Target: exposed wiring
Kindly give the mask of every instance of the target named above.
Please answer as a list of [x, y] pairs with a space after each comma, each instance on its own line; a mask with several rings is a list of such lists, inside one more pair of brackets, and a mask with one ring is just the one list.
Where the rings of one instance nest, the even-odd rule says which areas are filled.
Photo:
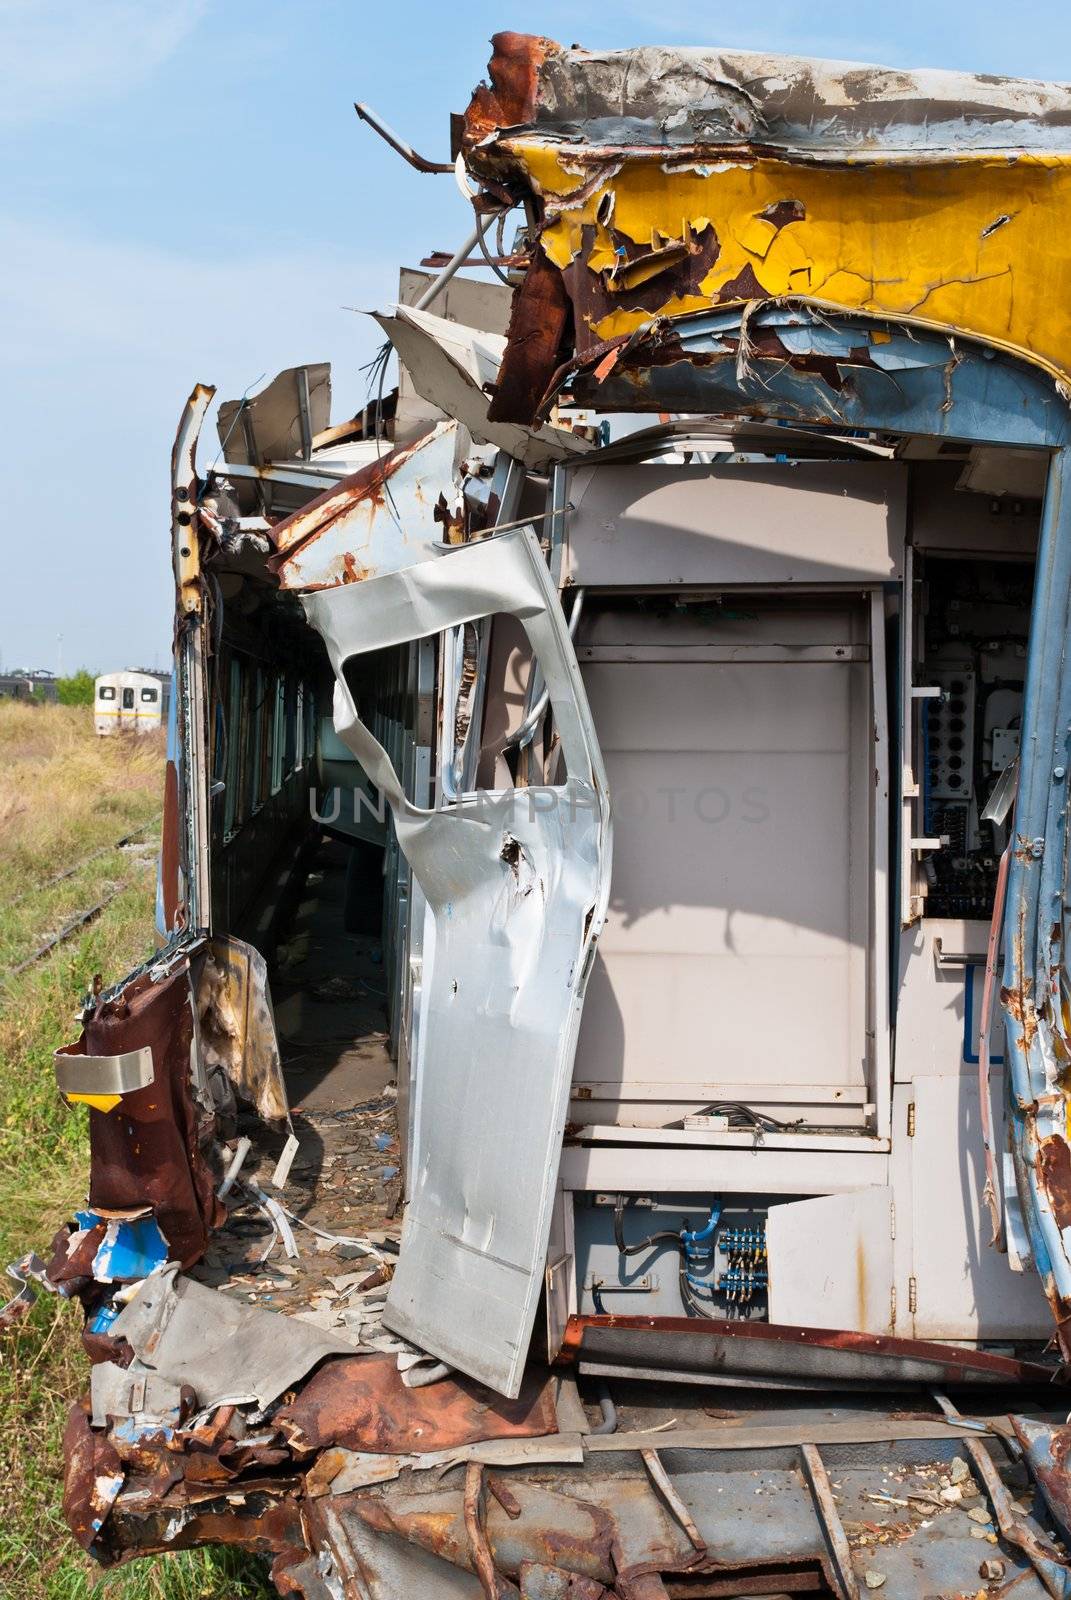
[[[230, 425], [214, 460], [205, 477], [202, 487], [202, 493], [210, 477], [217, 472], [220, 461], [225, 457], [226, 447], [236, 427], [244, 412], [251, 403], [249, 397], [250, 391], [264, 380], [267, 373], [263, 373], [248, 385], [240, 398]], [[258, 464], [253, 462], [253, 467]]]
[[624, 1206], [624, 1196], [619, 1194], [616, 1200], [614, 1210], [614, 1239], [619, 1253], [625, 1256], [633, 1256], [644, 1252], [660, 1244], [671, 1244], [683, 1254], [684, 1244], [681, 1236], [677, 1231], [665, 1230], [656, 1232], [644, 1239], [632, 1244], [625, 1244], [623, 1230]]
[[[476, 231], [478, 245], [487, 265], [494, 273], [498, 279], [512, 291], [514, 287], [508, 276], [491, 256], [488, 249], [486, 238], [486, 230], [478, 227]], [[499, 218], [499, 230], [501, 228], [507, 213], [503, 211]]]
[[[633, 1244], [626, 1244], [624, 1237], [624, 1196], [619, 1194], [614, 1205], [613, 1226], [615, 1245], [622, 1256], [632, 1256], [662, 1245], [672, 1246], [679, 1252], [678, 1276], [681, 1304], [687, 1315], [712, 1320], [720, 1320], [720, 1308], [712, 1304], [708, 1309], [693, 1292], [693, 1287], [705, 1289], [713, 1295], [713, 1285], [693, 1278], [689, 1268], [709, 1257], [707, 1247], [715, 1237], [721, 1216], [721, 1204], [712, 1205], [709, 1221], [700, 1230], [660, 1230]], [[595, 1309], [601, 1310], [597, 1300]]]
[[792, 1121], [782, 1121], [765, 1113], [761, 1113], [740, 1102], [716, 1102], [705, 1106], [699, 1115], [727, 1115], [731, 1127], [751, 1127], [761, 1131], [794, 1131], [804, 1126], [804, 1118], [796, 1119]]

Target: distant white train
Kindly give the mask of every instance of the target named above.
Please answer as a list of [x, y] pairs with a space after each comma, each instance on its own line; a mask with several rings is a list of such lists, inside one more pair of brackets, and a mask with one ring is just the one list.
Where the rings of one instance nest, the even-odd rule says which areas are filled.
[[98, 735], [110, 735], [122, 732], [148, 733], [160, 727], [162, 718], [163, 696], [161, 680], [152, 675], [136, 671], [125, 671], [101, 675], [95, 681], [94, 712], [95, 730]]

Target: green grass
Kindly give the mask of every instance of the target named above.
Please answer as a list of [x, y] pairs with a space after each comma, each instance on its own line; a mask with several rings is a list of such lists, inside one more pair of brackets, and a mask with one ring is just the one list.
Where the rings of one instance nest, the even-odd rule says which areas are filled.
[[[86, 1113], [66, 1109], [54, 1090], [51, 1052], [77, 1035], [76, 1009], [97, 972], [109, 986], [151, 951], [155, 884], [152, 862], [110, 850], [61, 885], [42, 887], [58, 873], [143, 823], [153, 824], [142, 837], [152, 840], [162, 792], [163, 746], [158, 737], [96, 739], [88, 708], [0, 705], [0, 1268], [32, 1248], [47, 1256], [52, 1235], [86, 1194], [88, 1151]], [[16, 1337], [0, 1338], [0, 1593], [29, 1600], [260, 1600], [273, 1594], [263, 1562], [223, 1549], [148, 1558], [104, 1574], [71, 1541], [61, 1515], [62, 1470], [61, 1437], [68, 1407], [88, 1385], [88, 1365], [80, 1344], [81, 1308], [43, 1295]], [[116, 885], [125, 885], [94, 924], [16, 978], [6, 975], [47, 936]]]

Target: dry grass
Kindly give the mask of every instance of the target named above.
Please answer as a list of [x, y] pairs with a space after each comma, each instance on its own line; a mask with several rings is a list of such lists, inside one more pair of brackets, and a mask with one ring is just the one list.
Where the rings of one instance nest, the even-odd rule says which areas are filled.
[[[143, 837], [152, 841], [162, 793], [163, 736], [96, 739], [89, 709], [27, 706], [0, 701], [0, 1267], [32, 1248], [43, 1251], [56, 1229], [85, 1195], [88, 1148], [85, 1115], [67, 1111], [53, 1089], [52, 1051], [77, 1033], [74, 1012], [98, 971], [109, 985], [144, 958], [151, 948], [155, 883], [150, 854], [109, 850], [58, 886], [48, 880], [140, 825], [150, 824]], [[67, 1407], [86, 1386], [87, 1369], [79, 1338], [80, 1312], [71, 1304], [43, 1296], [18, 1336], [0, 1345], [0, 1593], [35, 1600], [240, 1600], [269, 1595], [262, 1565], [229, 1551], [140, 1560], [107, 1576], [80, 1554], [66, 1532], [60, 1509], [62, 1470], [60, 1438]], [[14, 979], [9, 970], [50, 932], [102, 898], [105, 886], [121, 887], [95, 924]]]

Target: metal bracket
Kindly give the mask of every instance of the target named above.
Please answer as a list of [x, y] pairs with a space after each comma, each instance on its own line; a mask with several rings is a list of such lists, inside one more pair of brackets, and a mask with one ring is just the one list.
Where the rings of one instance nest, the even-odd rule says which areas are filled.
[[55, 1079], [59, 1092], [69, 1100], [87, 1102], [102, 1110], [111, 1110], [122, 1096], [150, 1086], [154, 1080], [152, 1048], [145, 1046], [119, 1055], [93, 1056], [61, 1050], [54, 1053]]

